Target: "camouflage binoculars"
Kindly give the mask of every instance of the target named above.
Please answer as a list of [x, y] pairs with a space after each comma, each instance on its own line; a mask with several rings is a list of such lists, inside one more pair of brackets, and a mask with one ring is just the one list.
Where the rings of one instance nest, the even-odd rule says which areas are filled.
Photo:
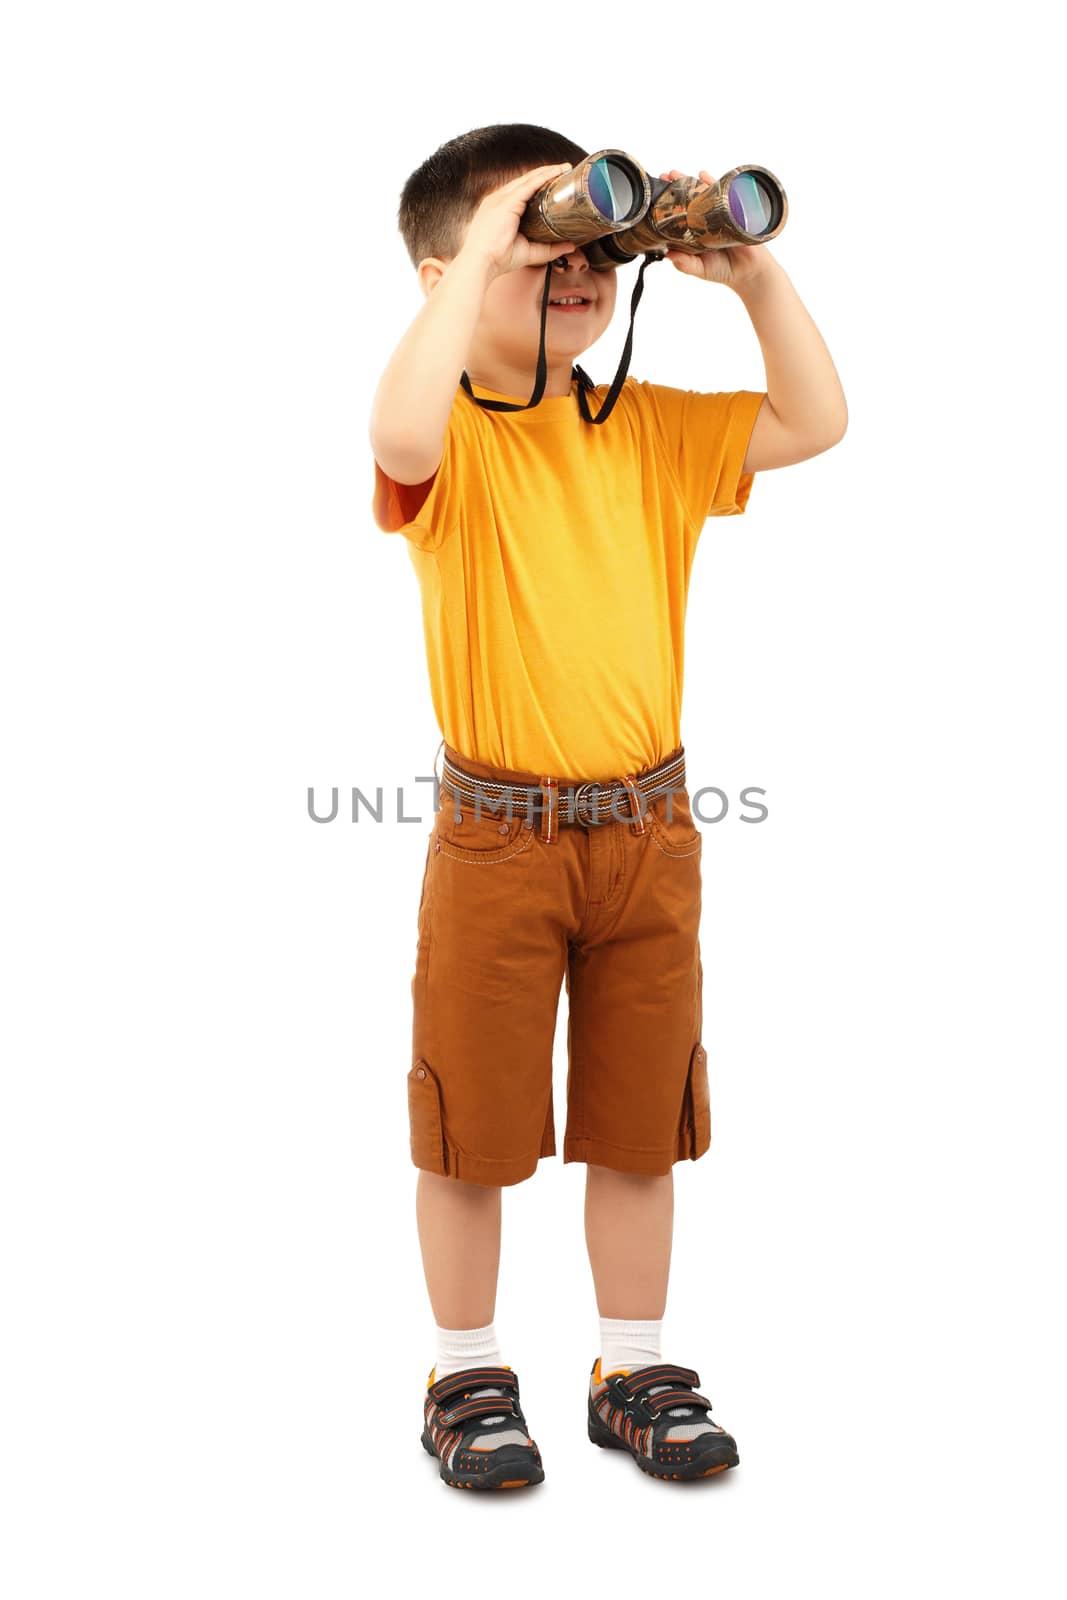
[[671, 249], [695, 253], [740, 244], [761, 244], [777, 236], [785, 225], [788, 209], [785, 191], [776, 177], [764, 166], [736, 166], [713, 184], [687, 176], [666, 180], [652, 178], [636, 160], [619, 149], [601, 149], [546, 183], [532, 196], [519, 223], [519, 232], [538, 243], [568, 240], [581, 245], [591, 268], [602, 272], [629, 263], [642, 254], [650, 255]]

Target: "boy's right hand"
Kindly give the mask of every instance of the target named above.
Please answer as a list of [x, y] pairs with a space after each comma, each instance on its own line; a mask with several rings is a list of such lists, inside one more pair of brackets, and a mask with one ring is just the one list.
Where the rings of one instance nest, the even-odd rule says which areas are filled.
[[574, 241], [557, 241], [550, 243], [532, 241], [519, 231], [519, 224], [531, 197], [553, 178], [572, 167], [573, 163], [560, 163], [535, 168], [484, 196], [472, 218], [459, 255], [477, 258], [488, 265], [493, 277], [525, 266], [542, 265], [575, 249]]

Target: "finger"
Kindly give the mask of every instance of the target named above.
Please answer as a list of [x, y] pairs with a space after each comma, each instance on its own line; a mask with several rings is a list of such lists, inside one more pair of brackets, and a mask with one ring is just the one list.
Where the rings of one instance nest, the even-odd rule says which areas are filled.
[[512, 186], [517, 187], [532, 182], [541, 183], [545, 181], [546, 176], [554, 176], [571, 169], [572, 163], [558, 163], [546, 165], [533, 169], [528, 173], [522, 175], [514, 180]]
[[551, 244], [544, 242], [537, 242], [534, 247], [538, 252], [536, 260], [531, 264], [545, 264], [547, 261], [557, 259], [573, 251], [576, 247], [573, 241], [567, 241], [557, 244]]

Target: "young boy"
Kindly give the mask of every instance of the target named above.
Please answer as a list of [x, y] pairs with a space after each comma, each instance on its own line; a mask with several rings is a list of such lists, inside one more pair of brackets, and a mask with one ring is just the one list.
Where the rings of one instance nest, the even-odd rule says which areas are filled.
[[[743, 513], [756, 472], [804, 460], [834, 445], [846, 431], [846, 404], [829, 352], [782, 269], [762, 245], [666, 255], [687, 276], [732, 287], [748, 310], [765, 359], [766, 391], [677, 390], [627, 377], [604, 425], [585, 420], [578, 398], [587, 381], [573, 361], [608, 328], [618, 295], [616, 271], [593, 271], [581, 246], [530, 242], [518, 230], [529, 197], [589, 152], [547, 128], [508, 123], [451, 139], [407, 180], [398, 223], [426, 300], [382, 373], [370, 422], [377, 526], [403, 535], [419, 581], [432, 697], [444, 741], [443, 803], [431, 828], [419, 910], [408, 1098], [422, 1260], [439, 1343], [424, 1397], [422, 1442], [452, 1487], [501, 1488], [542, 1482], [543, 1465], [494, 1331], [502, 1187], [525, 1180], [556, 1148], [550, 1075], [560, 983], [568, 987], [568, 1078], [563, 1160], [587, 1163], [585, 1230], [602, 1331], [588, 1386], [588, 1437], [629, 1452], [643, 1472], [674, 1480], [713, 1474], [738, 1462], [735, 1440], [712, 1420], [695, 1370], [662, 1359], [660, 1339], [671, 1251], [674, 1161], [701, 1157], [710, 1143], [708, 1076], [702, 1037], [701, 836], [691, 815], [680, 732], [685, 607], [691, 563], [705, 518]], [[583, 308], [546, 311], [544, 395], [532, 406], [546, 271], [552, 300], [582, 298]], [[593, 416], [609, 387], [597, 384], [585, 395]]]

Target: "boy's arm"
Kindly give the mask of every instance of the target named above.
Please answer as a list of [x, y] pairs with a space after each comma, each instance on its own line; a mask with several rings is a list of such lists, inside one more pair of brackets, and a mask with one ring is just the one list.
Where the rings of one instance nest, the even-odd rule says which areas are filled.
[[832, 359], [819, 331], [781, 265], [761, 247], [749, 247], [747, 266], [757, 254], [762, 258], [759, 270], [748, 273], [734, 288], [747, 309], [764, 354], [766, 398], [757, 415], [743, 466], [747, 473], [794, 464], [827, 450], [843, 438], [848, 420], [846, 399]]
[[445, 436], [456, 393], [493, 268], [483, 256], [460, 250], [449, 264], [397, 346], [380, 379], [372, 405], [369, 432], [372, 454], [387, 475], [400, 484], [420, 484], [433, 477], [442, 459]]
[[[752, 429], [741, 472], [750, 473], [791, 464], [821, 453], [840, 441], [847, 429], [848, 413], [843, 390], [827, 347], [783, 268], [764, 245], [741, 245], [694, 253], [671, 249], [666, 256], [680, 273], [731, 287], [744, 302], [761, 345], [765, 365], [766, 392]], [[664, 180], [684, 177], [677, 168], [660, 174]], [[708, 183], [716, 182], [708, 170], [700, 169], [700, 178]]]
[[544, 265], [576, 248], [570, 241], [529, 241], [519, 230], [529, 198], [553, 177], [570, 168], [570, 162], [534, 167], [483, 196], [469, 224], [460, 249], [448, 264], [392, 356], [380, 380], [373, 400], [369, 432], [374, 459], [394, 483], [420, 485], [435, 476], [442, 459], [457, 391], [488, 286], [497, 275], [529, 265]]

